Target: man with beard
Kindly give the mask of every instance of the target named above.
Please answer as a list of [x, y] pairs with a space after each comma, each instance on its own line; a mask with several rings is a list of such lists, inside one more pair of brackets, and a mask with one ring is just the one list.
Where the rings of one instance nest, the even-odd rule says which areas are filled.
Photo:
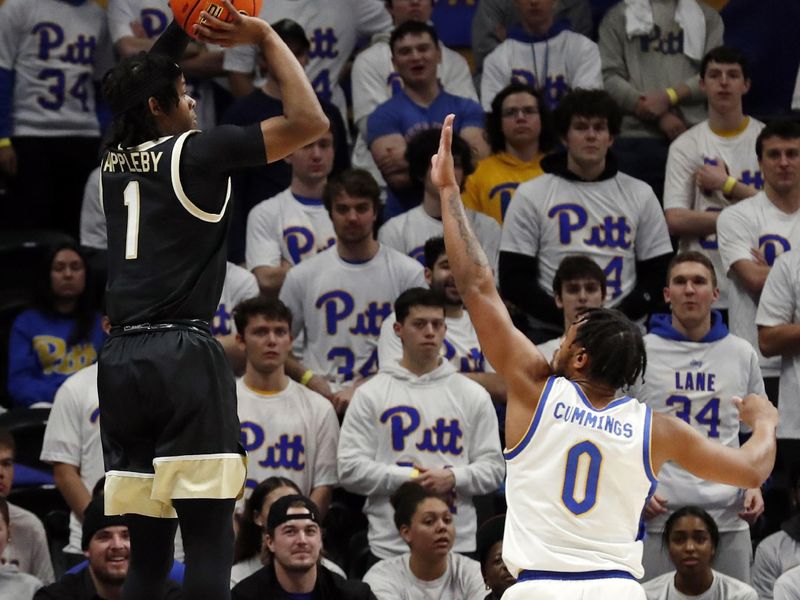
[[379, 186], [366, 171], [354, 169], [329, 182], [323, 192], [323, 202], [330, 215], [336, 237], [336, 244], [293, 267], [286, 276], [279, 298], [290, 310], [293, 316], [291, 334], [294, 339], [305, 328], [306, 342], [302, 367], [293, 359], [287, 360], [287, 372], [304, 374], [299, 378], [302, 385], [310, 382], [315, 373], [328, 380], [332, 388], [334, 406], [340, 414], [344, 411], [357, 386], [377, 371], [377, 342], [382, 322], [392, 311], [392, 303], [405, 289], [424, 285], [422, 269], [418, 262], [377, 241], [373, 233], [380, 207]]
[[321, 521], [317, 507], [311, 500], [301, 495], [289, 495], [279, 499], [271, 506], [266, 526], [265, 545], [271, 557], [269, 564], [235, 586], [232, 591], [232, 600], [253, 600], [265, 598], [302, 598], [312, 600], [376, 600], [368, 585], [358, 581], [348, 581], [319, 564], [322, 545]]
[[[39, 590], [34, 596], [34, 600], [121, 600], [122, 590], [128, 571], [130, 551], [130, 540], [125, 516], [103, 516], [103, 498], [99, 497], [92, 500], [85, 510], [82, 535], [82, 548], [88, 559], [88, 568], [76, 573], [66, 575], [57, 582]], [[182, 597], [179, 586], [174, 581], [167, 581], [163, 600], [174, 600]]]

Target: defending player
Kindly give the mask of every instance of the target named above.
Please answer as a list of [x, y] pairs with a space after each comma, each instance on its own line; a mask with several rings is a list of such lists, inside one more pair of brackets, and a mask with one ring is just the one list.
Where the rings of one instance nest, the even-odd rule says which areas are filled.
[[551, 366], [527, 338], [515, 328], [496, 290], [489, 264], [466, 221], [450, 159], [452, 115], [445, 120], [439, 152], [433, 160], [432, 178], [440, 189], [447, 249], [457, 286], [469, 310], [486, 356], [509, 384], [506, 424], [507, 497], [508, 507], [503, 553], [504, 561], [518, 582], [503, 595], [506, 600], [535, 597], [539, 600], [582, 598], [644, 599], [644, 592], [633, 579], [642, 575], [641, 517], [643, 505], [656, 486], [655, 476], [666, 461], [673, 461], [700, 477], [752, 489], [766, 479], [774, 462], [777, 413], [764, 396], [753, 395], [735, 400], [742, 419], [754, 429], [751, 439], [738, 450], [708, 441], [679, 419], [657, 413], [628, 397], [615, 399], [615, 390], [627, 382], [631, 384], [646, 367], [644, 345], [638, 328], [615, 310], [589, 309], [569, 328]]
[[107, 220], [109, 267], [107, 309], [113, 328], [99, 361], [100, 420], [106, 467], [106, 513], [128, 514], [132, 545], [131, 564], [123, 595], [125, 600], [160, 598], [171, 561], [176, 514], [180, 522], [186, 557], [185, 596], [194, 600], [229, 599], [229, 575], [233, 549], [232, 512], [246, 473], [240, 448], [234, 379], [220, 344], [212, 338], [208, 323], [216, 308], [224, 278], [230, 171], [280, 159], [322, 134], [329, 126], [301, 66], [270, 26], [257, 19], [240, 16], [228, 0], [222, 0], [234, 19], [227, 24], [203, 13], [207, 23], [194, 29], [201, 41], [224, 45], [257, 44], [290, 103], [284, 105], [285, 114], [247, 127], [224, 126], [205, 132], [195, 132], [194, 100], [185, 93], [185, 80], [176, 62], [189, 38], [173, 22], [151, 51], [123, 61], [104, 78], [104, 91], [114, 114], [110, 145], [102, 160], [101, 196]]

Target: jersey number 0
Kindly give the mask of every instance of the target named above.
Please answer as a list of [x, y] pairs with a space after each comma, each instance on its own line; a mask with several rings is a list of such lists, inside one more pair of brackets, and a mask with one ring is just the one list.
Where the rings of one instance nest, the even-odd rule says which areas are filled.
[[[562, 490], [562, 500], [565, 506], [576, 516], [580, 516], [592, 509], [596, 502], [600, 470], [603, 458], [600, 449], [594, 444], [588, 440], [579, 443], [571, 447], [567, 454], [564, 482]], [[582, 487], [582, 493], [578, 493]]]

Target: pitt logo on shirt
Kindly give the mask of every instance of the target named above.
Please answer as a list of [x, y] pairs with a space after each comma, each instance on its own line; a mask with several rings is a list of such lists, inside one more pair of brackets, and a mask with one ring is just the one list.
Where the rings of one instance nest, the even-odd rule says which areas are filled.
[[[434, 426], [422, 429], [422, 437], [415, 445], [417, 450], [432, 452], [439, 452], [458, 456], [464, 452], [460, 442], [463, 435], [458, 419], [451, 419], [448, 424], [444, 418], [438, 418]], [[412, 407], [404, 406], [397, 406], [384, 411], [379, 418], [381, 423], [389, 422], [391, 427], [392, 447], [394, 451], [401, 452], [406, 449], [406, 439], [420, 428], [421, 420], [418, 410]]]

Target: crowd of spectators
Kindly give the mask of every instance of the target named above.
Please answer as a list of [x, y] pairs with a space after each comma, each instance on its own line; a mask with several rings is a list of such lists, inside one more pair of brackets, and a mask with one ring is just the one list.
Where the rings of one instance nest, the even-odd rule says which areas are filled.
[[[452, 277], [442, 236], [441, 199], [429, 176], [444, 116], [455, 113], [453, 158], [469, 221], [495, 272], [497, 284], [516, 324], [550, 360], [581, 310], [601, 306], [618, 309], [647, 332], [648, 373], [625, 393], [687, 422], [718, 443], [734, 446], [747, 437], [729, 397], [765, 393], [780, 409], [776, 468], [763, 489], [742, 490], [697, 479], [673, 463], [662, 467], [656, 492], [643, 509], [645, 588], [648, 598], [800, 599], [800, 353], [800, 123], [790, 113], [800, 106], [799, 50], [769, 61], [764, 55], [775, 41], [746, 26], [747, 8], [765, 18], [754, 0], [268, 0], [260, 10], [302, 64], [331, 124], [328, 133], [281, 161], [232, 174], [227, 274], [211, 327], [236, 373], [241, 441], [250, 456], [244, 497], [237, 507], [233, 599], [312, 593], [314, 598], [499, 599], [515, 577], [503, 565], [505, 383], [486, 360]], [[0, 0], [0, 197], [5, 208], [0, 239], [10, 230], [54, 230], [74, 239], [47, 249], [40, 264], [18, 265], [37, 274], [30, 302], [2, 332], [8, 349], [6, 415], [0, 415], [0, 597], [117, 599], [124, 582], [131, 548], [124, 517], [103, 517], [100, 500], [103, 471], [95, 361], [110, 327], [100, 300], [107, 247], [98, 160], [109, 112], [95, 87], [114, 60], [150, 49], [171, 18], [168, 0]], [[197, 106], [198, 127], [245, 126], [282, 113], [280, 89], [254, 48], [223, 49], [192, 42], [180, 65]], [[37, 408], [48, 411], [37, 474], [56, 486], [71, 514], [67, 532], [16, 504], [15, 472], [14, 415]], [[182, 543], [175, 539], [176, 568], [164, 598], [180, 598]], [[772, 68], [798, 85], [771, 88], [763, 70]], [[787, 9], [781, 27], [800, 23], [800, 11]], [[472, 39], [468, 45], [447, 47], [459, 29]]]

